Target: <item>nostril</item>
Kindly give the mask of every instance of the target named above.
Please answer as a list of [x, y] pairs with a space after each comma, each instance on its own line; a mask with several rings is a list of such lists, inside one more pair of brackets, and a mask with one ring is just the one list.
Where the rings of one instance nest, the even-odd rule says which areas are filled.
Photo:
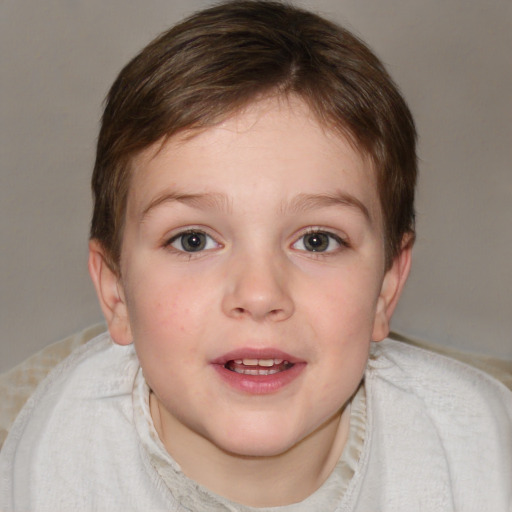
[[[237, 307], [233, 309], [233, 313], [238, 316], [240, 316], [244, 315], [250, 311], [242, 307]], [[280, 309], [273, 309], [269, 311], [268, 311], [266, 315], [266, 316], [271, 317], [275, 317], [280, 315], [280, 313], [284, 310]]]

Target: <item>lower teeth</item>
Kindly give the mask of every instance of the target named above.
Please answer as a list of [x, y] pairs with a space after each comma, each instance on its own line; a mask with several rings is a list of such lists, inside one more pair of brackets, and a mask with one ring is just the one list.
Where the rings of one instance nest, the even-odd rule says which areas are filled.
[[240, 374], [251, 375], [269, 375], [277, 373], [281, 371], [282, 370], [276, 369], [245, 369], [235, 368], [231, 370], [233, 371]]
[[225, 364], [225, 368], [236, 373], [246, 375], [258, 376], [258, 375], [262, 376], [275, 374], [284, 371], [288, 369], [293, 365], [286, 361], [280, 364], [270, 367], [252, 366], [248, 366], [238, 363], [234, 361], [230, 361]]

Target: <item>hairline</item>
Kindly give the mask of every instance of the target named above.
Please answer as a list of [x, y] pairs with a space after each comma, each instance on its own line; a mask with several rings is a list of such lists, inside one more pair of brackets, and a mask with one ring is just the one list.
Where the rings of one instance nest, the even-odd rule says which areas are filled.
[[[358, 155], [369, 164], [369, 168], [376, 178], [377, 192], [384, 225], [384, 237], [387, 238], [387, 221], [378, 184], [378, 166], [374, 157], [347, 125], [336, 120], [327, 118], [320, 109], [315, 107], [315, 101], [305, 93], [298, 91], [287, 89], [280, 83], [266, 90], [257, 91], [254, 95], [239, 103], [233, 102], [232, 108], [227, 108], [226, 111], [209, 120], [183, 126], [162, 134], [159, 138], [124, 155], [122, 166], [126, 174], [121, 200], [117, 202], [116, 220], [119, 224], [115, 231], [115, 242], [112, 251], [102, 243], [106, 254], [109, 267], [120, 275], [120, 268], [122, 245], [124, 236], [128, 199], [137, 160], [142, 154], [153, 146], [158, 146], [151, 158], [156, 157], [165, 147], [170, 140], [177, 140], [184, 143], [230, 119], [243, 113], [246, 109], [272, 98], [289, 101], [294, 97], [304, 105], [318, 125], [328, 133], [343, 138]], [[389, 258], [386, 239], [386, 260]]]

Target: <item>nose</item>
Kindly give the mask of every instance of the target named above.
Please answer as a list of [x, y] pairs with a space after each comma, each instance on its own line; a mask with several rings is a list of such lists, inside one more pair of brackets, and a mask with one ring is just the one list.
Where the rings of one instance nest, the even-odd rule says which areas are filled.
[[225, 292], [222, 303], [223, 313], [232, 318], [251, 318], [256, 321], [284, 321], [294, 313], [294, 302], [289, 290], [289, 278], [283, 263], [278, 263], [277, 258], [267, 257], [243, 257], [237, 262], [231, 262], [226, 283]]

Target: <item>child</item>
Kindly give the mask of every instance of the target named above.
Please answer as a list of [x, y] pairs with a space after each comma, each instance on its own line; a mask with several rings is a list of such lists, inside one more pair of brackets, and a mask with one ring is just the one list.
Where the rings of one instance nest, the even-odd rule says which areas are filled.
[[58, 366], [24, 407], [5, 444], [0, 462], [0, 508], [7, 511], [168, 510], [215, 511], [507, 511], [512, 503], [512, 400], [510, 392], [487, 375], [451, 360], [388, 340], [389, 322], [409, 272], [414, 233], [415, 128], [407, 106], [377, 58], [352, 34], [308, 12], [278, 3], [240, 0], [204, 10], [160, 36], [124, 68], [109, 93], [99, 138], [93, 180], [95, 202], [91, 233], [89, 268], [109, 329]]

